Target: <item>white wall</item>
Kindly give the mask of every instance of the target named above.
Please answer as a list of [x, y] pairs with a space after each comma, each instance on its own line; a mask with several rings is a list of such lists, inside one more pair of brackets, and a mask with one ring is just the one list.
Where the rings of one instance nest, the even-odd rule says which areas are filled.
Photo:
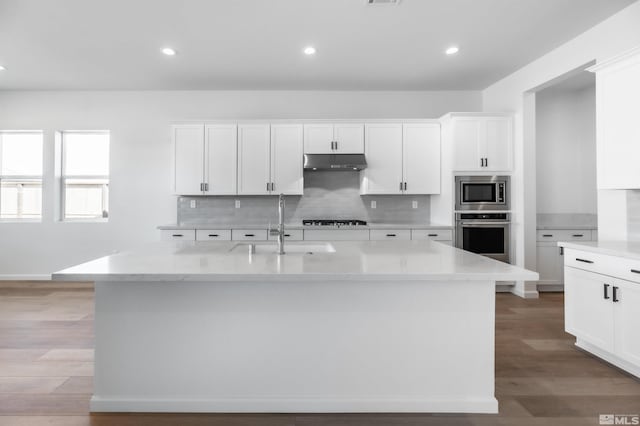
[[537, 171], [536, 196], [537, 213], [576, 213], [597, 214], [596, 167], [595, 89], [595, 84], [578, 90], [557, 89], [553, 87], [538, 92], [536, 96], [536, 157]]
[[[0, 129], [41, 129], [45, 131], [45, 169], [43, 223], [0, 223], [0, 279], [16, 275], [30, 276], [44, 274], [118, 250], [156, 240], [157, 236], [156, 225], [175, 222], [176, 208], [175, 198], [170, 195], [171, 146], [169, 126], [171, 121], [204, 119], [291, 118], [436, 118], [449, 111], [479, 111], [481, 107], [481, 92], [458, 91], [440, 92], [339, 92], [263, 91], [79, 92], [54, 92], [0, 91]], [[57, 201], [53, 198], [54, 131], [74, 129], [111, 129], [111, 163], [110, 218], [107, 224], [60, 223], [54, 221], [54, 208]]]
[[[535, 132], [535, 127], [528, 122], [535, 119], [535, 103], [527, 93], [548, 82], [570, 71], [583, 66], [594, 60], [601, 61], [621, 53], [640, 44], [640, 2], [636, 2], [582, 34], [541, 57], [512, 74], [483, 90], [483, 111], [507, 111], [515, 113], [515, 169], [512, 181], [512, 202], [515, 239], [515, 264], [534, 269], [536, 265], [535, 248], [536, 205], [535, 197], [527, 197], [527, 194], [535, 194], [536, 188], [535, 167], [535, 138], [524, 132]], [[602, 214], [609, 212], [616, 216], [616, 211], [626, 211], [626, 205], [622, 206], [615, 203], [604, 205], [604, 198], [599, 190], [598, 196], [599, 238], [606, 240], [611, 219], [606, 222], [601, 219], [612, 215]], [[535, 293], [535, 284], [519, 285], [516, 291], [521, 294]]]

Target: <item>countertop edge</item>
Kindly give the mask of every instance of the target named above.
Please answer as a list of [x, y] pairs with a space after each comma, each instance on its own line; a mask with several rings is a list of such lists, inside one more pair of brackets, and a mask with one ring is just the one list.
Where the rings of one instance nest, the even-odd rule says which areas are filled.
[[[455, 227], [448, 225], [426, 224], [370, 224], [362, 226], [343, 226], [339, 227], [323, 226], [285, 225], [285, 229], [298, 230], [361, 230], [384, 229], [415, 229], [419, 230], [424, 229], [444, 229], [451, 230]], [[155, 227], [160, 230], [183, 230], [222, 229], [226, 230], [241, 229], [262, 229], [266, 230], [270, 227], [267, 225], [242, 225], [196, 224], [174, 225], [170, 224], [168, 225], [160, 225]]]

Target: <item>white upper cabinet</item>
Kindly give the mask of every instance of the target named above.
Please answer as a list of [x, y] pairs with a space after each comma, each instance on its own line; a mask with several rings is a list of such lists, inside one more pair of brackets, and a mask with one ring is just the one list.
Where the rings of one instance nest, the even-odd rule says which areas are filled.
[[637, 163], [640, 155], [640, 123], [638, 111], [640, 111], [640, 47], [624, 55], [593, 67], [589, 70], [596, 72], [597, 166], [597, 174], [598, 188], [605, 189], [640, 189], [640, 168]]
[[266, 195], [270, 194], [271, 183], [270, 174], [270, 124], [243, 124], [238, 126], [238, 194], [243, 195]]
[[441, 161], [441, 136], [440, 125], [435, 123], [412, 123], [403, 125], [403, 190], [405, 194], [440, 194]]
[[452, 134], [454, 150], [454, 171], [508, 171], [512, 170], [513, 146], [513, 129], [512, 118], [507, 116], [498, 116], [494, 117], [480, 116], [461, 117], [457, 116], [452, 118]]
[[234, 124], [223, 124], [219, 125], [209, 125], [205, 126], [205, 180], [204, 193], [207, 195], [232, 195], [237, 193], [237, 126]]
[[373, 123], [365, 125], [365, 155], [368, 167], [361, 173], [361, 194], [440, 194], [440, 126], [436, 123]]
[[304, 124], [304, 153], [311, 154], [333, 154], [364, 153], [364, 125], [361, 123], [341, 123], [337, 124], [325, 123]]
[[271, 127], [271, 184], [270, 188], [271, 192], [278, 194], [282, 193], [288, 195], [301, 195], [303, 192], [303, 126], [296, 124], [274, 124]]
[[172, 136], [174, 147], [174, 193], [182, 195], [199, 195], [203, 194], [204, 188], [204, 164], [205, 160], [204, 147], [204, 125], [190, 125], [176, 125], [172, 127]]
[[368, 167], [361, 174], [361, 193], [366, 194], [401, 194], [403, 190], [402, 171], [402, 124], [394, 123], [365, 124], [365, 155]]

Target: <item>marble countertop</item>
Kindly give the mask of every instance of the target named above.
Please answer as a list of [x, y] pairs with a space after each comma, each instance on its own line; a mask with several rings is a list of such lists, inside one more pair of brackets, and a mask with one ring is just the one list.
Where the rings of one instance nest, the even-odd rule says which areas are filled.
[[622, 241], [596, 241], [592, 242], [558, 242], [558, 246], [566, 248], [579, 250], [608, 255], [636, 259], [640, 260], [640, 242]]
[[[233, 241], [227, 242], [160, 242], [104, 257], [54, 273], [51, 279], [65, 281], [253, 281], [257, 282], [314, 280], [323, 281], [384, 280], [404, 281], [409, 280], [484, 280], [493, 281], [538, 280], [537, 273], [435, 242], [427, 240], [415, 241], [347, 241], [325, 243], [311, 242], [291, 242], [286, 245], [292, 252], [282, 256], [271, 253], [249, 254], [249, 243]], [[310, 245], [310, 250], [324, 244], [330, 244], [335, 251], [330, 253], [318, 251], [309, 254], [306, 250], [294, 253], [295, 245]]]
[[[427, 223], [418, 224], [382, 223], [369, 223], [368, 225], [350, 226], [338, 226], [340, 227], [326, 226], [303, 225], [299, 224], [285, 224], [285, 229], [297, 230], [302, 229], [344, 230], [363, 229], [367, 230], [370, 229], [453, 229], [452, 226]], [[197, 224], [171, 224], [158, 226], [157, 229], [164, 230], [210, 229], [268, 229], [270, 224], [221, 224], [199, 223]], [[277, 226], [277, 223], [272, 223], [271, 226]]]

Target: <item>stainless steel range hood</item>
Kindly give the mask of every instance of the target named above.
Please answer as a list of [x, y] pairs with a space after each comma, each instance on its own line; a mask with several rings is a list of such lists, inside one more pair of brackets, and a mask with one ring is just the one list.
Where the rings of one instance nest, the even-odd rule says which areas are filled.
[[364, 154], [304, 154], [304, 170], [316, 170], [320, 171], [324, 170], [343, 171], [354, 170], [358, 171], [367, 168], [367, 163]]

